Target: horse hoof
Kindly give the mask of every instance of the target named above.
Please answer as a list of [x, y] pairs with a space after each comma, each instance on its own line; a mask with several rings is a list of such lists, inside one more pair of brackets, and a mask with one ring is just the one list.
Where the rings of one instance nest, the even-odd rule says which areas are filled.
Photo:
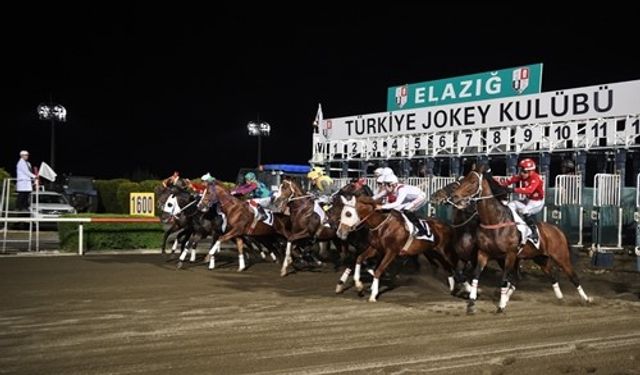
[[355, 282], [356, 289], [358, 292], [362, 292], [364, 289], [364, 284], [362, 282], [358, 281]]
[[498, 307], [496, 310], [496, 314], [500, 314], [505, 313], [506, 308], [504, 308]]
[[288, 273], [286, 270], [282, 270], [280, 274], [281, 277], [286, 277]]
[[177, 269], [182, 269], [183, 265], [183, 262], [181, 261], [179, 261], [176, 266]]
[[474, 315], [476, 312], [476, 307], [475, 303], [470, 303], [467, 305], [467, 309], [466, 313], [469, 315]]
[[207, 254], [204, 259], [205, 264], [207, 262], [209, 262], [210, 258], [211, 255], [209, 254]]
[[377, 302], [377, 299], [373, 297], [370, 297], [368, 300], [368, 302]]
[[335, 292], [337, 294], [339, 294], [343, 292], [344, 290], [344, 288], [342, 284], [338, 284], [336, 287]]
[[245, 270], [247, 268], [245, 267], [239, 267], [237, 271], [237, 272], [241, 272]]
[[583, 300], [584, 305], [593, 304], [594, 300], [593, 297], [589, 297], [585, 300]]

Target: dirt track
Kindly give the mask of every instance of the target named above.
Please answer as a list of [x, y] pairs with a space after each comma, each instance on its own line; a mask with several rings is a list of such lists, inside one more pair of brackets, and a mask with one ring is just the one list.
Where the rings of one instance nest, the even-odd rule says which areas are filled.
[[368, 303], [351, 288], [342, 295], [333, 294], [337, 275], [330, 266], [318, 272], [300, 272], [281, 279], [276, 264], [258, 263], [242, 274], [235, 271], [235, 263], [211, 272], [200, 266], [178, 271], [158, 255], [101, 256], [32, 258], [0, 258], [2, 293], [0, 297], [0, 373], [58, 374], [62, 373], [119, 374], [123, 373], [220, 374], [254, 373], [267, 374], [322, 374], [333, 373], [552, 374], [559, 373], [640, 374], [640, 274], [631, 271], [595, 273], [584, 269], [585, 257], [580, 268], [585, 290], [597, 300], [592, 306], [580, 306], [578, 295], [565, 277], [560, 280], [567, 302], [559, 305], [546, 281], [534, 270], [528, 269], [505, 314], [496, 316], [493, 295], [496, 278], [491, 270], [484, 275], [477, 316], [465, 315], [465, 301], [448, 295], [442, 273], [433, 274], [425, 264], [420, 274], [401, 274], [394, 289], [382, 294], [378, 303]]

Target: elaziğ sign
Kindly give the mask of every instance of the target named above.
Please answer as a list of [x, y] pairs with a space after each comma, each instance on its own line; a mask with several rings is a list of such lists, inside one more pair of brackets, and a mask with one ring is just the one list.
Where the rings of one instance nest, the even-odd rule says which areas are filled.
[[539, 93], [541, 88], [543, 64], [533, 64], [525, 66], [432, 81], [402, 85], [388, 88], [387, 105], [387, 110], [392, 111], [484, 100]]

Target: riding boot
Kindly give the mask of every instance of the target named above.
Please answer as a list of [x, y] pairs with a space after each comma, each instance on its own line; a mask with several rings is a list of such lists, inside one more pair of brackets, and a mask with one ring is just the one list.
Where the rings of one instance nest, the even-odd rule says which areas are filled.
[[531, 215], [525, 215], [524, 218], [525, 223], [529, 226], [532, 232], [530, 236], [530, 239], [535, 243], [537, 243], [539, 239], [538, 238], [537, 226], [536, 225], [535, 216]]
[[418, 231], [416, 235], [418, 237], [423, 236], [427, 236], [427, 233], [414, 212], [406, 210], [402, 211], [412, 223]]

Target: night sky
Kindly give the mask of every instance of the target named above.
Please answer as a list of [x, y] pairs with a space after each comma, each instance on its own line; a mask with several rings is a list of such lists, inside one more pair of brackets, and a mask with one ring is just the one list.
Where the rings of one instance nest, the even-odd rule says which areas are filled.
[[30, 150], [33, 165], [49, 160], [50, 124], [37, 119], [36, 106], [51, 99], [67, 108], [69, 121], [56, 127], [56, 172], [105, 178], [146, 176], [167, 177], [174, 169], [192, 178], [208, 171], [219, 178], [233, 180], [239, 167], [254, 167], [257, 159], [257, 139], [247, 135], [246, 122], [259, 118], [272, 124], [272, 136], [262, 139], [262, 163], [306, 163], [311, 157], [312, 123], [320, 102], [326, 118], [385, 111], [387, 87], [543, 62], [543, 91], [639, 79], [638, 48], [638, 16], [630, 9], [580, 9], [581, 15], [528, 2], [528, 7], [519, 8], [511, 4], [473, 5], [458, 3], [446, 7], [429, 4], [421, 6], [393, 2], [381, 9], [372, 6], [332, 8], [318, 1], [291, 7], [259, 7], [250, 6], [178, 9], [146, 9], [142, 6], [118, 9], [86, 7], [16, 9], [4, 12], [3, 91], [5, 95], [0, 150], [0, 164], [14, 175], [20, 149]]

